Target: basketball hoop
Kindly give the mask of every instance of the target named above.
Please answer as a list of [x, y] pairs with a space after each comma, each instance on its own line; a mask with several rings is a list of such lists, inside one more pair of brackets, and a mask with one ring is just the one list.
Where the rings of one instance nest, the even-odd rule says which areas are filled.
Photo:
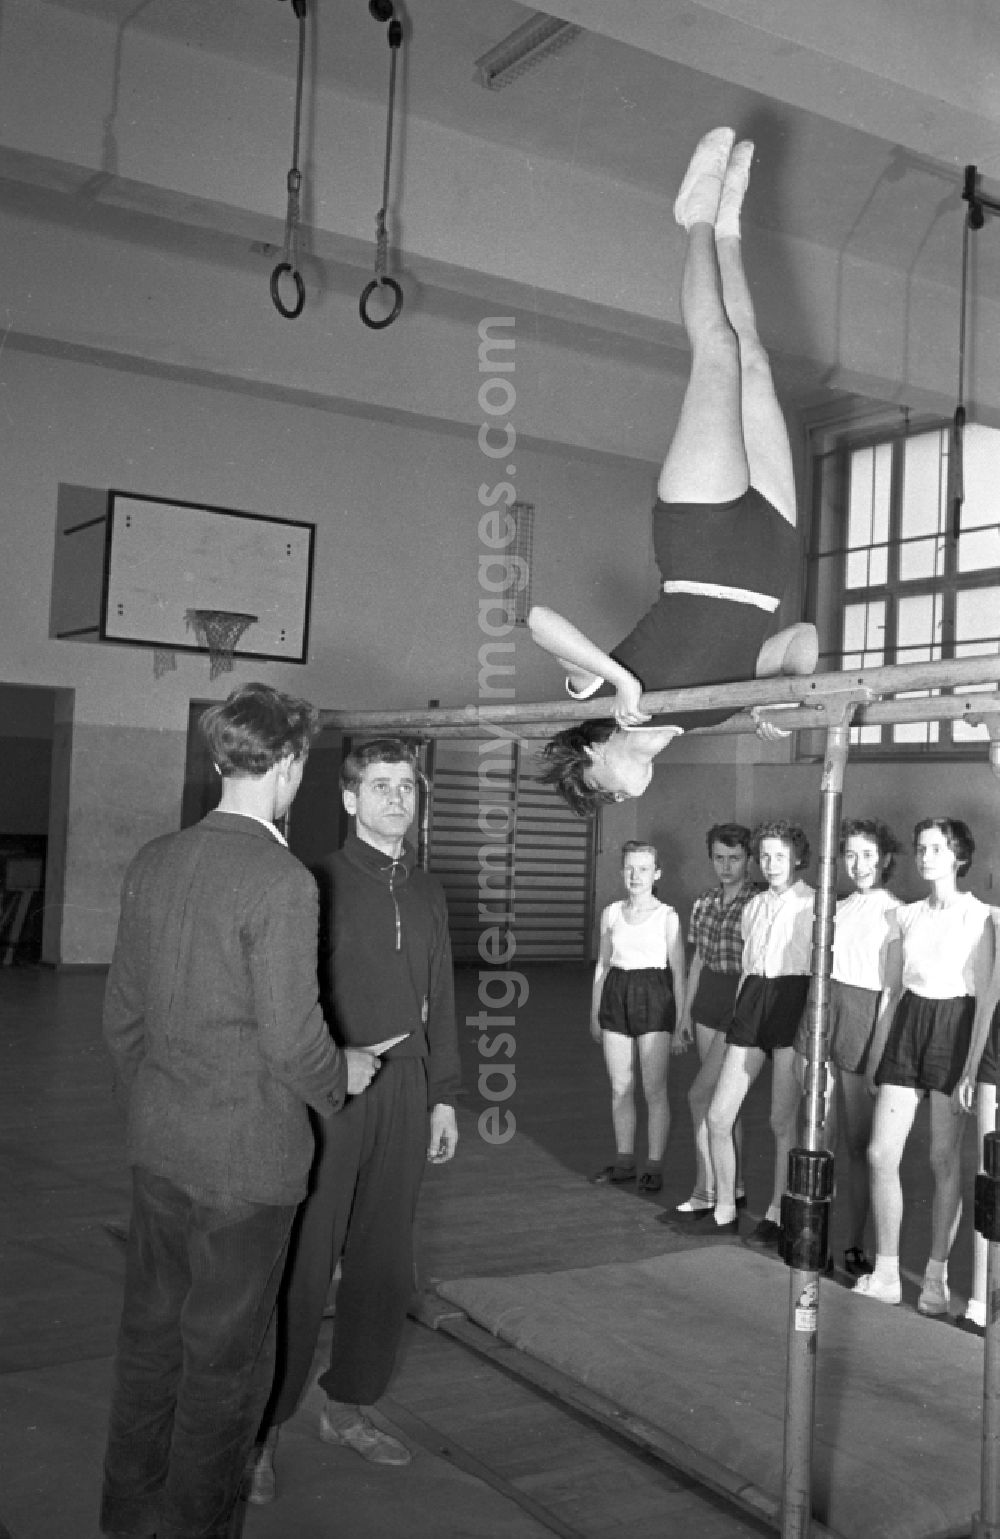
[[207, 648], [210, 656], [210, 679], [214, 680], [220, 673], [233, 671], [233, 650], [243, 635], [258, 618], [255, 614], [197, 609], [190, 609], [185, 614], [186, 626], [193, 630], [200, 646]]

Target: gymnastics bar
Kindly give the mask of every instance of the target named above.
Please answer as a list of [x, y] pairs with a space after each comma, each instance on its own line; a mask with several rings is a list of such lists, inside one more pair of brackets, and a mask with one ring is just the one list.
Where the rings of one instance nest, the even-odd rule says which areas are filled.
[[[993, 723], [1000, 733], [1000, 692], [993, 691], [955, 696], [934, 696], [867, 702], [857, 706], [853, 726], [898, 725], [940, 720], [964, 720], [973, 725]], [[410, 711], [388, 712], [376, 713], [394, 719], [381, 725], [381, 731], [397, 730], [422, 740], [481, 738], [500, 723], [485, 722], [477, 725], [430, 725], [414, 728], [397, 724], [395, 717], [414, 714]], [[765, 719], [788, 731], [825, 730], [831, 724], [828, 706], [815, 703], [794, 708], [765, 710]], [[723, 722], [691, 730], [699, 737], [732, 735], [755, 732], [757, 724], [748, 711], [741, 711]], [[503, 728], [501, 736], [524, 742], [547, 739], [556, 724], [550, 721], [530, 721], [522, 727]], [[345, 721], [344, 731], [362, 731], [353, 725], [363, 713], [325, 711], [320, 714], [324, 725], [338, 726]]]
[[[855, 671], [779, 677], [645, 693], [639, 707], [650, 715], [724, 709], [740, 710], [771, 705], [821, 706], [826, 697], [863, 691], [873, 697], [927, 689], [945, 689], [974, 684], [1000, 685], [1000, 654], [994, 653], [961, 659], [888, 665]], [[499, 725], [566, 724], [606, 714], [608, 697], [598, 699], [368, 711], [333, 710], [322, 713], [324, 724], [350, 733]]]

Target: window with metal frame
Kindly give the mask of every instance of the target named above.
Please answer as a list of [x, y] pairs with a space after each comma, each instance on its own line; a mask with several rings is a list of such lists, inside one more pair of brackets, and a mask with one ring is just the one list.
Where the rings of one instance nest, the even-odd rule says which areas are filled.
[[[966, 426], [959, 471], [949, 423], [904, 424], [896, 430], [868, 433], [824, 431], [814, 459], [814, 511], [806, 608], [819, 630], [822, 668], [847, 671], [890, 664], [960, 658], [1000, 650], [1000, 432], [980, 425]], [[988, 741], [987, 730], [959, 720], [851, 729], [855, 752], [874, 756], [920, 754], [959, 755]]]

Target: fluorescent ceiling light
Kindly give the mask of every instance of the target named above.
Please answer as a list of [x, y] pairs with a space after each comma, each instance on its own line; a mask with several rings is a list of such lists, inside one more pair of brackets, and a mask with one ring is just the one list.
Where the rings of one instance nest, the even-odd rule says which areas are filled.
[[536, 13], [507, 37], [475, 61], [475, 68], [479, 82], [488, 89], [497, 90], [502, 89], [541, 60], [571, 42], [582, 29], [578, 26], [543, 13]]

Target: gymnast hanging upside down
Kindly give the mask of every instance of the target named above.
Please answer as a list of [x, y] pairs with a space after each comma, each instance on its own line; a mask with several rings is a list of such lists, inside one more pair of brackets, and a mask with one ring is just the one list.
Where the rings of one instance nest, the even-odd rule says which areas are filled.
[[812, 673], [817, 659], [816, 632], [810, 624], [768, 634], [798, 561], [794, 477], [787, 431], [756, 324], [741, 257], [740, 212], [754, 150], [749, 140], [734, 145], [733, 130], [718, 127], [699, 142], [674, 205], [675, 218], [688, 232], [680, 308], [692, 351], [690, 374], [675, 433], [661, 471], [653, 517], [654, 550], [662, 581], [662, 595], [609, 656], [559, 614], [535, 605], [528, 618], [533, 639], [567, 669], [567, 691], [576, 698], [614, 694], [613, 718], [591, 719], [558, 733], [545, 747], [545, 780], [555, 785], [574, 811], [586, 816], [603, 803], [641, 795], [651, 781], [654, 758], [685, 728], [724, 720], [732, 711], [682, 713], [652, 719], [638, 710], [641, 692], [788, 673]]

